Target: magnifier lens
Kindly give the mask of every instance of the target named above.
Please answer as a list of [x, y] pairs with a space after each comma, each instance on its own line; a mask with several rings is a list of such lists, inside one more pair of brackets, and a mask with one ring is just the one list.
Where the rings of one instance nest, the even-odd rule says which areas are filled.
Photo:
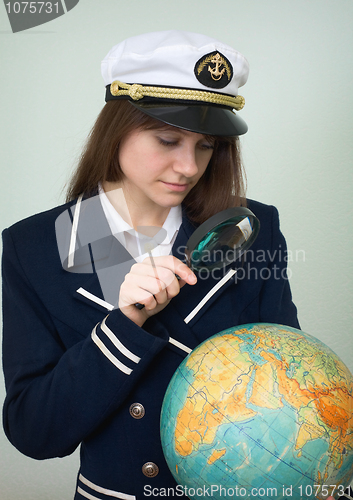
[[222, 212], [204, 223], [198, 228], [189, 240], [187, 245], [186, 254], [187, 265], [195, 271], [199, 271], [203, 269], [209, 269], [222, 268], [232, 262], [236, 261], [252, 244], [255, 240], [257, 236], [259, 228], [259, 222], [255, 215], [249, 210], [243, 207], [236, 207]]

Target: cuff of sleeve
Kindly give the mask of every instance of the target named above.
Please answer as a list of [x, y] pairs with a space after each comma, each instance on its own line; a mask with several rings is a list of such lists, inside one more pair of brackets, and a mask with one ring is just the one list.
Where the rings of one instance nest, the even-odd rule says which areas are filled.
[[119, 310], [114, 310], [99, 324], [93, 330], [91, 336], [93, 341], [110, 362], [119, 370], [127, 375], [131, 375], [136, 368], [147, 363], [168, 343], [169, 335], [164, 326], [159, 323], [155, 323], [152, 331], [147, 331], [137, 325], [128, 318]]

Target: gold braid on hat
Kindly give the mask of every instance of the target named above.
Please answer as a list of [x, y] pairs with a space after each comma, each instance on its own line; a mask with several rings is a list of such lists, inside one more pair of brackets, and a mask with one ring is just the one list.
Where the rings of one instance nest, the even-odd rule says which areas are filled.
[[195, 101], [210, 103], [231, 107], [238, 111], [244, 107], [245, 103], [245, 98], [239, 95], [235, 97], [219, 93], [197, 90], [148, 86], [137, 84], [128, 84], [115, 80], [110, 86], [110, 91], [113, 96], [128, 96], [135, 100], [139, 100], [145, 97], [153, 97], [163, 99], [175, 99]]

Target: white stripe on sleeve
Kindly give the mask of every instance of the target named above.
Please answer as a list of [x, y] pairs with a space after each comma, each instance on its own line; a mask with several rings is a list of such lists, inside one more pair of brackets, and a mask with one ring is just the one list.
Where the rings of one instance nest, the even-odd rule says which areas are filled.
[[108, 327], [105, 323], [106, 319], [105, 317], [101, 324], [101, 328], [102, 330], [121, 353], [129, 359], [134, 362], [137, 363], [139, 362], [141, 358], [132, 353], [129, 349], [127, 349]]
[[[131, 495], [112, 490], [104, 488], [93, 483], [87, 479], [81, 474], [79, 476], [79, 480], [84, 484], [92, 489], [97, 492], [109, 496], [123, 500], [134, 500], [137, 498], [133, 495]], [[94, 498], [96, 497], [91, 497]]]
[[89, 493], [85, 491], [80, 487], [78, 485], [77, 489], [77, 492], [81, 495], [90, 500], [102, 500], [98, 497], [94, 496]]
[[131, 374], [133, 370], [128, 367], [118, 360], [107, 348], [98, 336], [97, 337], [96, 329], [98, 325], [96, 325], [91, 334], [92, 339], [105, 356], [121, 371], [126, 374], [129, 375]]

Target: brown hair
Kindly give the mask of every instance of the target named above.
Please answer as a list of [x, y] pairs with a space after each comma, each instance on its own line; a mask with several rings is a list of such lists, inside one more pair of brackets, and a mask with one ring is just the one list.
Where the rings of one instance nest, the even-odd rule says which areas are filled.
[[[67, 192], [67, 201], [73, 200], [82, 194], [89, 196], [97, 193], [98, 182], [118, 182], [124, 177], [119, 165], [118, 158], [119, 143], [126, 135], [137, 129], [151, 129], [164, 127], [163, 123], [149, 116], [132, 106], [125, 100], [108, 101], [98, 117], [91, 131], [77, 168], [70, 181]], [[205, 172], [197, 184], [184, 199], [183, 205], [189, 218], [196, 223], [201, 223], [216, 213], [232, 206], [245, 205], [245, 184], [238, 137], [216, 137], [214, 139], [214, 151], [210, 162]]]

